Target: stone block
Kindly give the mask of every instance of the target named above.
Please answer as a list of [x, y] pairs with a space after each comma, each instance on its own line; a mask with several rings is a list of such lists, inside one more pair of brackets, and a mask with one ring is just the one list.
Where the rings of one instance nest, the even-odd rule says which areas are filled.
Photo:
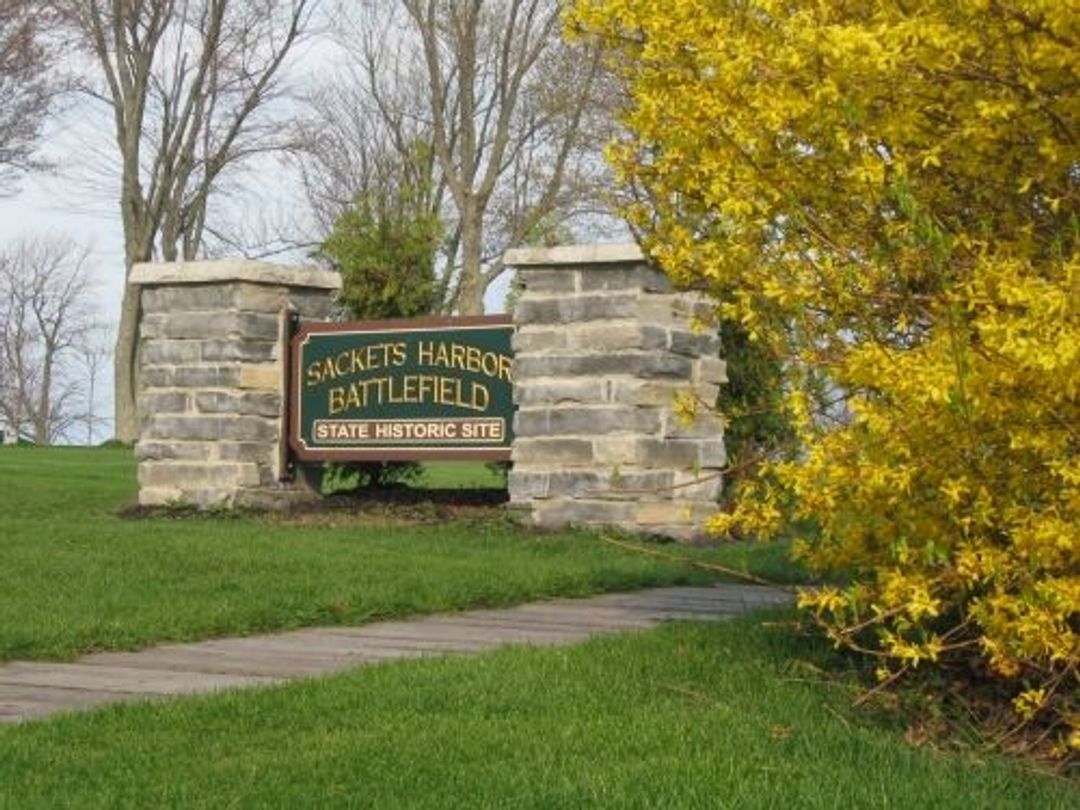
[[238, 441], [274, 441], [278, 438], [279, 427], [277, 421], [251, 416], [219, 415], [190, 415], [184, 416], [156, 415], [149, 418], [143, 432], [143, 438], [154, 440], [211, 441], [227, 440]]
[[639, 456], [638, 445], [640, 438], [634, 434], [613, 434], [595, 438], [593, 442], [593, 457], [595, 464], [605, 466], [613, 467], [621, 465], [636, 464]]
[[334, 290], [341, 289], [341, 276], [335, 272], [315, 267], [285, 266], [250, 260], [227, 260], [207, 261], [203, 260], [149, 264], [141, 263], [133, 266], [130, 277], [131, 283], [146, 287], [177, 287], [186, 288], [193, 285], [207, 285], [227, 288], [240, 282], [250, 282], [270, 286]]
[[694, 361], [695, 365], [693, 379], [695, 383], [718, 384], [727, 382], [727, 369], [725, 361], [717, 357], [701, 357]]
[[280, 417], [282, 410], [281, 394], [274, 392], [255, 392], [233, 393], [221, 391], [212, 391], [195, 394], [195, 403], [197, 411], [201, 413], [233, 413], [243, 415], [255, 415], [269, 417]]
[[579, 289], [580, 271], [573, 269], [529, 268], [518, 270], [516, 277], [517, 283], [530, 293], [573, 293]]
[[144, 312], [141, 317], [139, 323], [138, 332], [140, 340], [145, 340], [161, 338], [165, 336], [165, 325], [169, 317], [168, 313], [158, 312]]
[[514, 467], [508, 473], [508, 491], [511, 502], [519, 502], [548, 497], [548, 491], [549, 473], [545, 471], [523, 470]]
[[581, 465], [591, 463], [593, 458], [593, 446], [591, 440], [570, 438], [517, 438], [513, 443], [512, 458], [515, 462], [521, 461], [527, 464], [556, 464]]
[[340, 309], [333, 291], [316, 289], [294, 289], [289, 291], [288, 299], [290, 307], [298, 312], [303, 318], [313, 320], [332, 320]]
[[200, 362], [202, 346], [199, 340], [158, 339], [144, 341], [140, 348], [140, 357], [143, 366], [178, 365]]
[[725, 443], [721, 435], [715, 438], [698, 440], [699, 446], [699, 465], [701, 469], [721, 469], [726, 466], [727, 460]]
[[257, 485], [259, 481], [258, 466], [253, 463], [195, 463], [175, 461], [143, 461], [138, 468], [138, 477], [140, 486], [155, 487], [170, 487], [182, 491], [233, 486], [237, 487]]
[[194, 340], [227, 339], [231, 341], [277, 341], [279, 334], [279, 321], [277, 313], [238, 312], [230, 310], [200, 312], [182, 312], [152, 316], [148, 322], [161, 337], [179, 340]]
[[568, 407], [521, 409], [515, 415], [515, 436], [582, 435], [591, 436], [630, 431], [642, 433], [654, 433], [660, 430], [660, 413], [654, 409], [644, 409], [603, 405], [591, 407]]
[[236, 309], [244, 312], [277, 313], [289, 306], [289, 291], [286, 287], [259, 284], [247, 282], [238, 282], [230, 286], [230, 303]]
[[[563, 328], [565, 347], [582, 352], [629, 350], [661, 350], [667, 348], [668, 340], [667, 331], [660, 327], [628, 321], [600, 322], [570, 325]], [[553, 345], [552, 349], [560, 348]]]
[[635, 522], [643, 527], [647, 527], [659, 524], [674, 524], [687, 523], [691, 521], [693, 513], [691, 504], [675, 500], [667, 501], [649, 501], [638, 503], [634, 518]]
[[151, 323], [155, 324], [162, 337], [180, 340], [197, 340], [228, 335], [228, 325], [234, 313], [227, 309], [194, 312], [177, 311], [157, 316], [151, 319]]
[[283, 369], [278, 363], [273, 362], [258, 364], [245, 364], [240, 369], [237, 387], [243, 389], [277, 391], [281, 388], [283, 381]]
[[201, 366], [177, 368], [173, 370], [172, 383], [177, 387], [203, 388], [208, 387], [235, 387], [239, 381], [241, 368], [236, 364], [222, 366]]
[[205, 362], [238, 361], [243, 362], [264, 362], [276, 359], [278, 352], [278, 342], [266, 342], [223, 340], [206, 340], [201, 343], [201, 359]]
[[200, 509], [229, 508], [235, 505], [235, 496], [239, 490], [236, 486], [229, 485], [222, 487], [211, 487], [185, 488], [182, 493], [180, 503], [192, 505]]
[[720, 390], [720, 385], [713, 383], [701, 383], [699, 382], [690, 388], [691, 393], [701, 402], [713, 407], [717, 401]]
[[530, 353], [540, 353], [565, 349], [567, 345], [568, 336], [566, 327], [532, 326], [522, 326], [513, 333], [511, 344], [515, 355]]
[[673, 291], [673, 285], [664, 273], [647, 265], [637, 266], [618, 266], [590, 269], [581, 272], [581, 292], [604, 291], [641, 290], [658, 293], [667, 293]]
[[632, 312], [633, 316], [643, 322], [659, 325], [668, 326], [674, 325], [689, 326], [689, 322], [675, 311], [674, 302], [675, 296], [658, 294], [656, 295], [643, 295]]
[[215, 310], [229, 307], [232, 303], [230, 285], [214, 284], [192, 284], [164, 287], [151, 286], [141, 288], [141, 303], [144, 313], [153, 313], [157, 312], [168, 313]]
[[693, 361], [689, 358], [671, 354], [661, 354], [657, 353], [650, 356], [643, 364], [639, 373], [642, 377], [650, 379], [655, 378], [672, 377], [683, 381], [690, 375]]
[[219, 366], [164, 366], [144, 368], [140, 371], [140, 383], [144, 389], [159, 388], [196, 388], [233, 387], [239, 382], [241, 367], [237, 365]]
[[162, 413], [183, 414], [189, 409], [191, 398], [187, 392], [174, 390], [150, 389], [139, 393], [137, 399], [138, 413], [145, 415], [150, 415]]
[[278, 313], [251, 313], [241, 312], [233, 314], [228, 325], [230, 336], [247, 340], [276, 342], [280, 336], [280, 321]]
[[697, 469], [701, 466], [699, 450], [700, 440], [687, 440], [644, 438], [638, 438], [635, 447], [635, 460], [638, 466], [648, 468], [660, 468], [678, 470], [688, 470]]
[[547, 497], [580, 498], [599, 500], [638, 500], [642, 498], [670, 498], [670, 486], [674, 478], [674, 471], [622, 470], [616, 467], [600, 469], [557, 471], [548, 472], [546, 485]]
[[548, 496], [563, 498], [585, 498], [606, 499], [605, 491], [608, 487], [610, 472], [584, 469], [567, 471], [554, 471], [548, 474]]
[[716, 319], [718, 304], [704, 295], [697, 293], [680, 293], [673, 296], [670, 304], [672, 313], [687, 323], [691, 323], [695, 321], [706, 323], [713, 323]]
[[692, 500], [714, 503], [719, 499], [723, 489], [723, 477], [713, 470], [700, 473], [691, 473], [681, 472], [673, 473], [673, 497], [677, 499]]
[[139, 441], [135, 447], [135, 453], [138, 460], [163, 461], [171, 460], [182, 461], [206, 461], [211, 460], [215, 444], [206, 442], [176, 441]]
[[724, 424], [722, 419], [714, 413], [701, 407], [692, 421], [688, 422], [672, 413], [665, 414], [663, 430], [661, 434], [663, 438], [680, 439], [701, 439], [722, 438], [724, 434]]
[[534, 521], [542, 526], [553, 527], [572, 525], [618, 525], [633, 522], [637, 506], [630, 501], [548, 499], [535, 502], [533, 509]]
[[691, 329], [685, 329], [671, 328], [670, 333], [670, 340], [669, 347], [672, 352], [693, 357], [716, 356], [720, 349], [720, 337], [715, 332], [695, 331]]
[[250, 462], [268, 465], [272, 462], [276, 462], [277, 451], [276, 442], [246, 442], [220, 441], [215, 444], [217, 458], [222, 461], [233, 462]]
[[613, 381], [610, 393], [610, 400], [614, 402], [645, 407], [669, 408], [674, 404], [677, 395], [687, 389], [687, 383], [675, 380], [669, 381], [647, 380], [632, 378]]
[[140, 485], [138, 495], [138, 503], [143, 506], [163, 506], [181, 503], [190, 503], [190, 501], [185, 501], [183, 493], [178, 487], [155, 487]]
[[514, 364], [514, 377], [519, 380], [534, 377], [558, 377], [620, 375], [634, 375], [647, 378], [666, 377], [689, 378], [693, 361], [687, 358], [665, 353], [634, 351], [581, 354], [528, 355], [516, 358]]
[[565, 379], [553, 378], [535, 379], [527, 377], [521, 378], [513, 374], [515, 379], [514, 390], [514, 402], [521, 406], [552, 405], [567, 403], [598, 403], [604, 401], [605, 384], [603, 380], [593, 378], [579, 379]]
[[515, 306], [515, 322], [520, 325], [537, 324], [551, 324], [633, 317], [638, 301], [638, 293], [602, 293], [595, 294], [555, 297], [535, 297], [527, 296]]

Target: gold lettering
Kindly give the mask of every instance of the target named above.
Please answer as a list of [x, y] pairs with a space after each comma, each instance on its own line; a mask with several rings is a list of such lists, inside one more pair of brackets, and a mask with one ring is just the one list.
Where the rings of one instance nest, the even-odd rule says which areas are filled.
[[[498, 373], [498, 356], [492, 352], [485, 352], [482, 357], [482, 361], [481, 361], [483, 372], [487, 377], [496, 377]], [[490, 370], [489, 367], [489, 360], [490, 362]]]
[[405, 364], [407, 360], [406, 351], [406, 344], [403, 342], [396, 342], [391, 344], [392, 360], [393, 365], [397, 366], [401, 366]]
[[419, 395], [419, 401], [424, 402], [430, 400], [436, 400], [437, 382], [437, 378], [430, 375], [420, 375], [418, 379]]
[[481, 369], [480, 350], [474, 346], [469, 346], [467, 349], [467, 353], [468, 363], [467, 370], [473, 373], [479, 373]]
[[506, 355], [499, 355], [499, 378], [507, 382], [511, 382], [511, 368], [512, 358]]
[[431, 341], [419, 341], [417, 345], [417, 356], [418, 364], [423, 365], [433, 365], [434, 359], [434, 343]]
[[348, 394], [346, 398], [346, 408], [361, 409], [364, 404], [364, 399], [360, 388], [355, 383], [348, 386]]
[[453, 343], [451, 349], [452, 362], [446, 363], [447, 367], [454, 368], [465, 369], [465, 348], [459, 344]]
[[388, 386], [389, 378], [385, 377], [379, 377], [368, 380], [364, 382], [366, 397], [366, 404], [370, 404], [371, 400], [370, 394], [368, 390], [370, 387], [374, 387], [376, 391], [376, 404], [382, 404], [388, 400]]
[[351, 353], [347, 351], [339, 353], [334, 359], [333, 364], [335, 378], [339, 376], [344, 376], [350, 373], [350, 368], [349, 361]]
[[486, 386], [475, 382], [473, 386], [471, 409], [478, 411], [486, 411], [490, 402], [490, 394]]
[[366, 368], [369, 370], [374, 370], [383, 366], [379, 363], [378, 350], [383, 346], [379, 344], [370, 345], [365, 348], [365, 352], [367, 364]]
[[332, 415], [340, 412], [345, 409], [345, 387], [330, 389], [328, 393], [329, 397], [329, 413]]
[[456, 379], [441, 376], [436, 378], [438, 382], [438, 392], [436, 400], [437, 404], [453, 404], [453, 396], [452, 389]]

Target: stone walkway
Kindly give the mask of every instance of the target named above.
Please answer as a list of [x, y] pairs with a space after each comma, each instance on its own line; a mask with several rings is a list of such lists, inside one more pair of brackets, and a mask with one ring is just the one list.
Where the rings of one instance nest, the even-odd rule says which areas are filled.
[[477, 610], [351, 627], [323, 627], [266, 635], [157, 646], [141, 651], [90, 654], [70, 663], [16, 661], [0, 666], [0, 722], [18, 722], [64, 711], [95, 707], [104, 704], [272, 684], [295, 678], [310, 677], [388, 660], [429, 655], [474, 654], [509, 644], [548, 646], [574, 643], [595, 634], [645, 629], [673, 620], [721, 620], [758, 607], [790, 603], [791, 597], [783, 592], [758, 586], [723, 584], [707, 587], [671, 587], [577, 599], [562, 599], [497, 610]]

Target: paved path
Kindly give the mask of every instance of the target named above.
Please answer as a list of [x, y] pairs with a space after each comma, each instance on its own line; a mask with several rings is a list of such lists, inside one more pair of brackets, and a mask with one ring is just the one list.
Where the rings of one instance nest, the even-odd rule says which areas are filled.
[[142, 651], [88, 654], [72, 663], [40, 662], [13, 662], [0, 666], [0, 722], [15, 722], [109, 703], [271, 684], [294, 678], [309, 677], [392, 659], [445, 654], [473, 654], [508, 644], [557, 645], [574, 643], [594, 634], [645, 629], [670, 620], [721, 620], [757, 607], [788, 603], [791, 597], [780, 591], [756, 586], [722, 584], [708, 587], [672, 587], [578, 599], [547, 601], [507, 609], [470, 611], [352, 627], [319, 627], [277, 634], [156, 646]]

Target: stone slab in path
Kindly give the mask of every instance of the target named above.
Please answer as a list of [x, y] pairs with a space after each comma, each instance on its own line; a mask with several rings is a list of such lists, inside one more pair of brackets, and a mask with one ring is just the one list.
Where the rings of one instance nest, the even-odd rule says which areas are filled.
[[321, 627], [264, 635], [155, 646], [138, 652], [94, 653], [69, 663], [15, 661], [0, 666], [0, 723], [11, 723], [113, 703], [275, 684], [287, 679], [316, 676], [369, 664], [430, 655], [475, 654], [508, 644], [544, 646], [571, 644], [595, 635], [646, 629], [666, 621], [726, 619], [750, 609], [791, 603], [791, 596], [784, 591], [751, 585], [720, 584], [706, 587], [671, 587], [577, 599], [559, 599], [504, 609], [483, 609], [348, 627]]

